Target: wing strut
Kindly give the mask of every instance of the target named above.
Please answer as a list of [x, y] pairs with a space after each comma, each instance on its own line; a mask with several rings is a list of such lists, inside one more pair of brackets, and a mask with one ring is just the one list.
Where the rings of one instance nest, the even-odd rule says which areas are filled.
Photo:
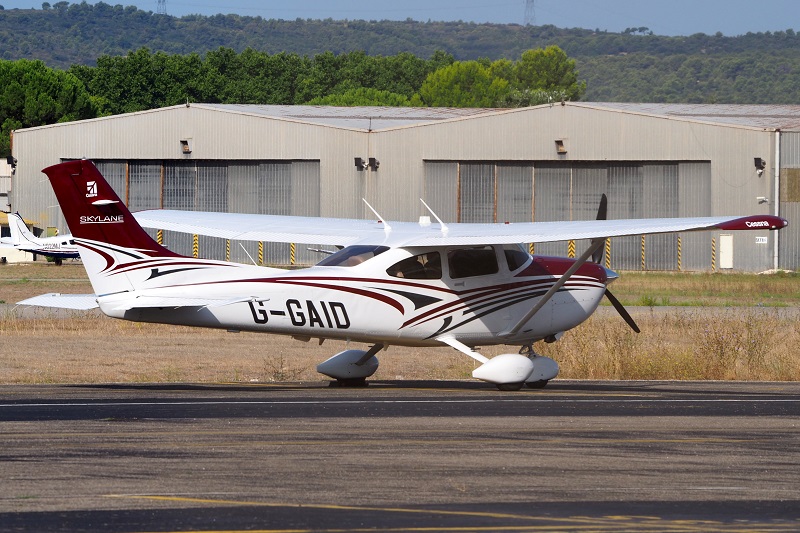
[[577, 271], [582, 266], [592, 257], [592, 255], [604, 245], [605, 239], [597, 239], [590, 246], [556, 282], [541, 298], [533, 308], [521, 319], [512, 327], [500, 333], [500, 336], [506, 337], [515, 335], [521, 329], [524, 324], [528, 322]]

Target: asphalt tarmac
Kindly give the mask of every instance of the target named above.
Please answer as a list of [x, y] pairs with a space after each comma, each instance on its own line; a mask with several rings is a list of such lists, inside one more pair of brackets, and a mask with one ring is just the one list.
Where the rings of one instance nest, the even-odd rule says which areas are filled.
[[0, 531], [264, 531], [268, 532], [455, 531], [800, 531], [800, 383], [554, 381], [545, 389], [503, 393], [481, 382], [373, 382], [366, 388], [328, 388], [324, 382], [272, 385], [204, 384], [0, 386]]

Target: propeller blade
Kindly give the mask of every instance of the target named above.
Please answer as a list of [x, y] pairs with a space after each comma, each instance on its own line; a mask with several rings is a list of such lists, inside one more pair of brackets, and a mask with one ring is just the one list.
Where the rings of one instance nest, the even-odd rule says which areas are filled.
[[607, 220], [607, 205], [608, 201], [607, 197], [605, 193], [602, 193], [601, 199], [596, 220]]
[[[595, 251], [592, 255], [592, 262], [596, 264], [602, 264], [604, 259], [605, 253], [605, 244], [597, 249]], [[590, 244], [594, 245], [598, 241], [605, 241], [605, 239], [593, 239]]]
[[[600, 203], [597, 215], [596, 220], [607, 220], [607, 204], [608, 202], [606, 194], [602, 194]], [[592, 255], [592, 262], [600, 265], [603, 261], [605, 252], [605, 246], [597, 249]], [[598, 240], [606, 240], [604, 239], [593, 239], [592, 242], [593, 246]]]
[[606, 289], [605, 294], [613, 306], [625, 321], [631, 328], [631, 329], [637, 333], [641, 333], [639, 328], [633, 319], [618, 299], [614, 297], [612, 293]]

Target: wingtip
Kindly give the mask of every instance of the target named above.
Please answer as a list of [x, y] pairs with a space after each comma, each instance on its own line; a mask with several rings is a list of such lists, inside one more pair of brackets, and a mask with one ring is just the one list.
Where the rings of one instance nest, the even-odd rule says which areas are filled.
[[756, 230], [761, 229], [772, 230], [776, 230], [788, 227], [789, 221], [781, 217], [773, 215], [755, 215], [753, 216], [741, 217], [722, 223], [717, 226], [718, 229], [729, 231], [740, 230]]

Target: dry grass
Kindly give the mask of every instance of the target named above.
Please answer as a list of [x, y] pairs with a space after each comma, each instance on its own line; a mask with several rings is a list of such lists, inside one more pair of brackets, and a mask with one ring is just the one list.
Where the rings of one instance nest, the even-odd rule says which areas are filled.
[[[315, 366], [331, 355], [348, 348], [345, 342], [327, 341], [321, 346], [315, 341], [305, 343], [286, 337], [249, 333], [240, 333], [156, 324], [140, 324], [77, 313], [72, 319], [46, 318], [20, 319], [10, 313], [0, 319], [0, 337], [4, 346], [0, 357], [0, 383], [178, 382], [256, 382], [315, 381], [322, 379], [315, 371]], [[422, 350], [393, 347], [379, 355], [382, 364], [375, 379], [458, 379], [469, 377], [473, 367], [471, 360], [449, 349]]]
[[[561, 366], [561, 377], [587, 379], [693, 379], [800, 380], [800, 322], [796, 313], [781, 308], [798, 306], [800, 277], [786, 276], [636, 274], [623, 276], [612, 288], [628, 305], [645, 302], [653, 305], [668, 304], [737, 305], [734, 309], [694, 307], [636, 316], [643, 333], [634, 335], [618, 317], [610, 313], [597, 315], [553, 345], [538, 344], [535, 349], [556, 359]], [[182, 382], [318, 381], [315, 365], [348, 346], [344, 342], [305, 343], [283, 337], [126, 322], [78, 312], [68, 320], [51, 317], [44, 310], [39, 318], [21, 318], [13, 310], [0, 317], [0, 383]], [[392, 347], [378, 356], [382, 362], [375, 379], [468, 379], [476, 363], [449, 348], [419, 349]], [[92, 292], [81, 265], [0, 266], [0, 300], [8, 303], [46, 292]], [[488, 356], [517, 349], [513, 346], [482, 350]]]
[[800, 324], [797, 313], [782, 313], [774, 309], [760, 309], [742, 310], [674, 309], [667, 312], [636, 318], [643, 333], [635, 334], [620, 320], [612, 316], [603, 318], [595, 316], [575, 330], [569, 332], [557, 344], [536, 346], [540, 352], [557, 360], [561, 367], [560, 377], [583, 379], [639, 379], [800, 381]]

